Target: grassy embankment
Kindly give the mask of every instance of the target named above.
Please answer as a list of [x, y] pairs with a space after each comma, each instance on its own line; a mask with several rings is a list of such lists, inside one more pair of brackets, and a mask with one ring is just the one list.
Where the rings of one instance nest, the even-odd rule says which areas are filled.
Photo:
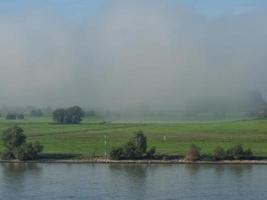
[[[238, 143], [242, 144], [245, 148], [250, 147], [256, 156], [267, 156], [267, 120], [255, 120], [223, 122], [189, 123], [104, 123], [106, 124], [85, 120], [81, 125], [61, 125], [53, 123], [50, 118], [30, 118], [20, 121], [7, 121], [2, 118], [0, 121], [0, 132], [9, 127], [16, 124], [24, 129], [29, 141], [39, 140], [45, 146], [44, 153], [62, 153], [81, 154], [87, 156], [104, 154], [104, 134], [107, 134], [107, 145], [108, 153], [112, 146], [119, 146], [126, 143], [136, 130], [143, 130], [148, 138], [149, 146], [156, 146], [157, 153], [170, 154], [175, 154], [184, 155], [188, 148], [193, 143], [200, 147], [202, 153], [211, 153], [215, 147], [219, 145], [226, 148]], [[2, 143], [0, 143], [0, 152], [2, 148]], [[163, 141], [164, 136], [166, 136], [166, 141]]]

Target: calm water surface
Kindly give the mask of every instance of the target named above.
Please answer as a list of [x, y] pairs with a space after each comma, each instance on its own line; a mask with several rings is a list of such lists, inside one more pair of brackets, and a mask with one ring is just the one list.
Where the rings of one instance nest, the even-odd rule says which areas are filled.
[[267, 200], [267, 166], [263, 165], [127, 165], [79, 164], [0, 164], [0, 199], [3, 200], [61, 200], [107, 200], [111, 199], [118, 200], [175, 200], [190, 200], [194, 199], [199, 200]]

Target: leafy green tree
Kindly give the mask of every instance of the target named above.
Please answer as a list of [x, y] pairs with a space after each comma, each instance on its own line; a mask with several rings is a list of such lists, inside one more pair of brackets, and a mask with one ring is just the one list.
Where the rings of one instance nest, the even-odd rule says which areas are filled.
[[17, 126], [13, 126], [15, 127], [8, 128], [7, 130], [3, 131], [2, 138], [3, 142], [5, 147], [9, 149], [13, 149], [18, 147], [25, 143], [26, 141], [26, 137], [23, 133], [23, 129]]
[[122, 159], [137, 159], [147, 157], [153, 157], [156, 151], [155, 147], [152, 147], [148, 152], [147, 149], [147, 138], [142, 131], [139, 131], [130, 139], [128, 143], [127, 143], [122, 147], [113, 148], [110, 153], [110, 157], [113, 159], [117, 160]]
[[42, 152], [43, 148], [43, 147], [39, 142], [29, 143], [26, 142], [26, 137], [23, 133], [23, 129], [19, 127], [15, 126], [10, 128], [9, 128], [3, 132], [2, 137], [3, 143], [5, 148], [1, 154], [2, 159], [9, 160], [11, 159], [28, 160], [36, 159], [38, 156], [38, 154]]
[[135, 159], [140, 158], [142, 157], [142, 153], [134, 143], [130, 141], [130, 142], [127, 143], [124, 147], [124, 153], [126, 158], [129, 159]]
[[84, 111], [78, 106], [74, 106], [67, 109], [67, 115], [70, 119], [70, 122], [74, 124], [79, 124], [82, 120], [82, 119], [84, 116]]
[[132, 140], [133, 140], [133, 144], [134, 142], [136, 146], [138, 151], [142, 154], [145, 154], [147, 150], [147, 138], [144, 134], [143, 131], [140, 131], [136, 133]]
[[66, 111], [63, 109], [56, 109], [53, 113], [53, 120], [57, 122], [58, 123], [64, 123], [64, 119], [66, 114]]
[[79, 124], [82, 120], [83, 116], [84, 118], [84, 113], [82, 109], [78, 106], [74, 106], [66, 109], [58, 109], [53, 112], [53, 117], [54, 121], [59, 122], [57, 123], [68, 124]]

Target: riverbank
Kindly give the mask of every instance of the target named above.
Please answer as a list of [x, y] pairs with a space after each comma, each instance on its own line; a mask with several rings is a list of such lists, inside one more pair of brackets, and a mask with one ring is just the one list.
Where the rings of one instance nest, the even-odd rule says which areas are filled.
[[262, 164], [267, 165], [267, 160], [233, 160], [213, 161], [197, 161], [193, 162], [184, 160], [136, 160], [120, 160], [100, 159], [68, 159], [64, 160], [58, 159], [60, 160], [50, 159], [44, 159], [40, 160], [29, 161], [9, 160], [0, 160], [0, 163], [50, 163], [75, 164], [217, 164], [215, 165], [222, 164]]
[[[189, 147], [193, 144], [200, 148], [202, 154], [212, 154], [215, 148], [219, 146], [225, 149], [237, 144], [242, 144], [245, 149], [251, 148], [255, 156], [267, 156], [266, 134], [267, 132], [267, 120], [248, 120], [236, 121], [214, 122], [187, 122], [163, 123], [96, 123], [85, 121], [79, 125], [65, 125], [52, 123], [51, 119], [34, 118], [20, 121], [4, 120], [0, 121], [0, 133], [15, 124], [23, 129], [26, 136], [29, 142], [39, 141], [44, 147], [43, 153], [48, 154], [69, 154], [84, 155], [89, 157], [99, 156], [103, 156], [106, 150], [108, 154], [113, 147], [122, 146], [128, 142], [135, 132], [142, 130], [147, 137], [148, 141], [148, 148], [156, 147], [156, 154], [167, 155], [185, 155]], [[4, 147], [0, 141], [0, 153]], [[106, 146], [104, 145], [105, 135], [107, 140]]]

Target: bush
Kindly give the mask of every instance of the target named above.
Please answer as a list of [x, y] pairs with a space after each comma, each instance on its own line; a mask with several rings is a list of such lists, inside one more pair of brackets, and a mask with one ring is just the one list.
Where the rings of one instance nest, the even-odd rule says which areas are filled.
[[113, 147], [110, 153], [110, 155], [111, 159], [118, 160], [122, 159], [126, 156], [124, 156], [124, 151], [122, 147], [115, 147], [114, 149]]
[[154, 147], [150, 148], [146, 153], [146, 154], [148, 158], [152, 158], [155, 154], [156, 152], [156, 148]]
[[34, 142], [36, 143], [25, 143], [21, 146], [16, 153], [17, 153], [16, 157], [20, 160], [33, 160], [38, 158], [38, 154], [43, 151], [43, 146], [39, 144], [41, 143], [37, 142]]
[[244, 155], [243, 158], [246, 159], [252, 159], [253, 157], [253, 153], [251, 149], [249, 147], [248, 149], [244, 151]]
[[223, 148], [219, 146], [214, 150], [213, 159], [216, 160], [224, 160], [226, 155], [226, 154]]
[[196, 161], [200, 159], [200, 149], [196, 146], [193, 144], [189, 149], [187, 153], [186, 154], [185, 159], [188, 161]]
[[1, 154], [1, 158], [5, 160], [17, 159], [22, 160], [30, 160], [35, 159], [37, 158], [39, 153], [43, 151], [43, 147], [39, 142], [31, 143], [26, 143], [26, 137], [23, 133], [23, 129], [19, 127], [15, 126], [8, 129], [3, 132], [2, 138], [4, 145], [4, 150]]
[[15, 157], [12, 152], [8, 149], [7, 148], [2, 151], [4, 152], [1, 152], [1, 159], [6, 160], [10, 160], [15, 159]]
[[231, 151], [232, 153], [233, 159], [239, 160], [242, 159], [243, 155], [244, 155], [244, 151], [242, 145], [238, 144], [233, 146]]
[[244, 153], [244, 151], [242, 145], [238, 144], [239, 145], [234, 145], [234, 146], [227, 149], [226, 152], [226, 158], [232, 160], [240, 160], [242, 157]]
[[212, 154], [208, 153], [203, 153], [205, 154], [201, 154], [201, 156], [200, 160], [207, 161], [214, 161], [214, 158]]
[[[217, 149], [217, 154], [215, 153], [216, 151], [216, 149], [214, 153], [214, 158], [221, 158], [216, 160], [221, 160], [225, 159], [234, 160], [251, 159], [253, 157], [253, 153], [249, 147], [246, 151], [240, 143], [229, 148], [225, 151], [220, 147], [222, 149]], [[222, 156], [222, 151], [224, 151], [224, 156]], [[220, 153], [220, 157], [219, 155]]]

